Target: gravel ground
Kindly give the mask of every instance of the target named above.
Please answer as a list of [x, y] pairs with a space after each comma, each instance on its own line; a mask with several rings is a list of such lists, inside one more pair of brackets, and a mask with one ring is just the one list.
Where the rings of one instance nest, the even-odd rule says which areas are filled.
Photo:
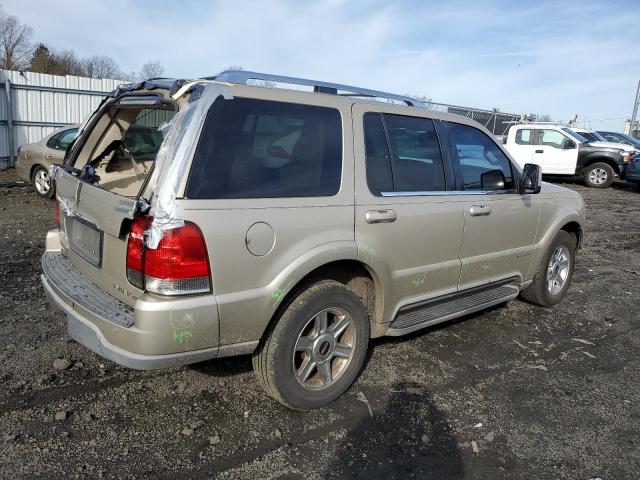
[[[142, 372], [114, 366], [68, 339], [63, 316], [48, 305], [39, 282], [40, 261], [46, 231], [54, 226], [52, 202], [38, 198], [29, 187], [0, 188], [0, 478], [173, 478], [320, 479], [327, 478], [532, 479], [636, 479], [640, 470], [640, 236], [640, 195], [622, 182], [604, 192], [564, 183], [584, 195], [588, 208], [588, 232], [567, 299], [558, 306], [546, 310], [518, 301], [405, 337], [374, 340], [367, 364], [357, 383], [335, 405], [310, 413], [291, 412], [265, 395], [254, 380], [249, 357], [225, 359], [169, 370]], [[12, 173], [0, 172], [0, 182], [12, 179]]]

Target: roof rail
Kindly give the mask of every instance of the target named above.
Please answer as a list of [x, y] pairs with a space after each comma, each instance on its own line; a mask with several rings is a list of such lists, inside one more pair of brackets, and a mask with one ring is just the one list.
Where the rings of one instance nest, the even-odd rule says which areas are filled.
[[253, 80], [300, 85], [313, 87], [314, 92], [348, 96], [355, 96], [388, 99], [403, 102], [410, 106], [423, 107], [422, 102], [411, 97], [399, 95], [357, 87], [299, 78], [255, 72], [240, 70], [226, 70], [214, 77], [205, 77], [208, 79], [231, 83], [248, 85], [249, 80]]

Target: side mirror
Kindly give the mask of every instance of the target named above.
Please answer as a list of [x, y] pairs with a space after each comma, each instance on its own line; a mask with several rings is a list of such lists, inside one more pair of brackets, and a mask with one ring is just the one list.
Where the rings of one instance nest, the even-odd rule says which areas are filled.
[[522, 177], [519, 186], [519, 193], [523, 194], [526, 193], [536, 194], [541, 191], [542, 175], [542, 171], [540, 166], [536, 164], [525, 164]]
[[503, 190], [505, 187], [505, 178], [502, 170], [497, 169], [495, 170], [491, 170], [486, 172], [481, 175], [481, 188], [488, 191], [493, 190]]
[[577, 147], [577, 146], [576, 142], [570, 139], [565, 139], [563, 145], [563, 149], [573, 149]]

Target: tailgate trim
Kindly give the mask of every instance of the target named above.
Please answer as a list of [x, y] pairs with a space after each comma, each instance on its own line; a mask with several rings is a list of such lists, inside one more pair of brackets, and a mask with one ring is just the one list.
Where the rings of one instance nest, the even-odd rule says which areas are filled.
[[42, 269], [49, 282], [67, 299], [106, 321], [124, 328], [128, 328], [134, 325], [134, 310], [105, 291], [85, 276], [72, 264], [64, 253], [60, 251], [46, 251], [42, 257]]

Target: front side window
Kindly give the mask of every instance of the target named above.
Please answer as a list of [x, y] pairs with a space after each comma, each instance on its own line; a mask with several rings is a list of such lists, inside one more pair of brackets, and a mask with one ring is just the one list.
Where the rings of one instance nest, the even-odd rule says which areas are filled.
[[427, 192], [442, 191], [446, 189], [442, 156], [435, 128], [432, 120], [424, 118], [388, 114], [368, 113], [364, 119], [364, 131], [366, 152], [367, 182], [372, 193], [379, 195], [383, 192]]
[[515, 140], [516, 144], [523, 145], [532, 145], [533, 141], [532, 129], [519, 129], [516, 133]]
[[538, 133], [538, 144], [548, 146], [555, 148], [562, 149], [564, 146], [565, 140], [567, 137], [560, 132], [556, 130], [548, 129], [541, 129]]
[[231, 100], [217, 99], [208, 113], [194, 158], [186, 192], [186, 197], [197, 199], [306, 197], [336, 195], [340, 188], [342, 159], [342, 125], [340, 112], [330, 108], [262, 100], [237, 98]]
[[493, 174], [499, 172], [504, 176], [504, 189], [513, 188], [513, 175], [510, 161], [507, 157], [491, 138], [481, 131], [471, 126], [449, 122], [449, 129], [451, 140], [455, 147], [460, 165], [460, 171], [462, 175], [463, 190], [484, 190], [483, 180], [489, 177], [484, 175], [489, 173]]

